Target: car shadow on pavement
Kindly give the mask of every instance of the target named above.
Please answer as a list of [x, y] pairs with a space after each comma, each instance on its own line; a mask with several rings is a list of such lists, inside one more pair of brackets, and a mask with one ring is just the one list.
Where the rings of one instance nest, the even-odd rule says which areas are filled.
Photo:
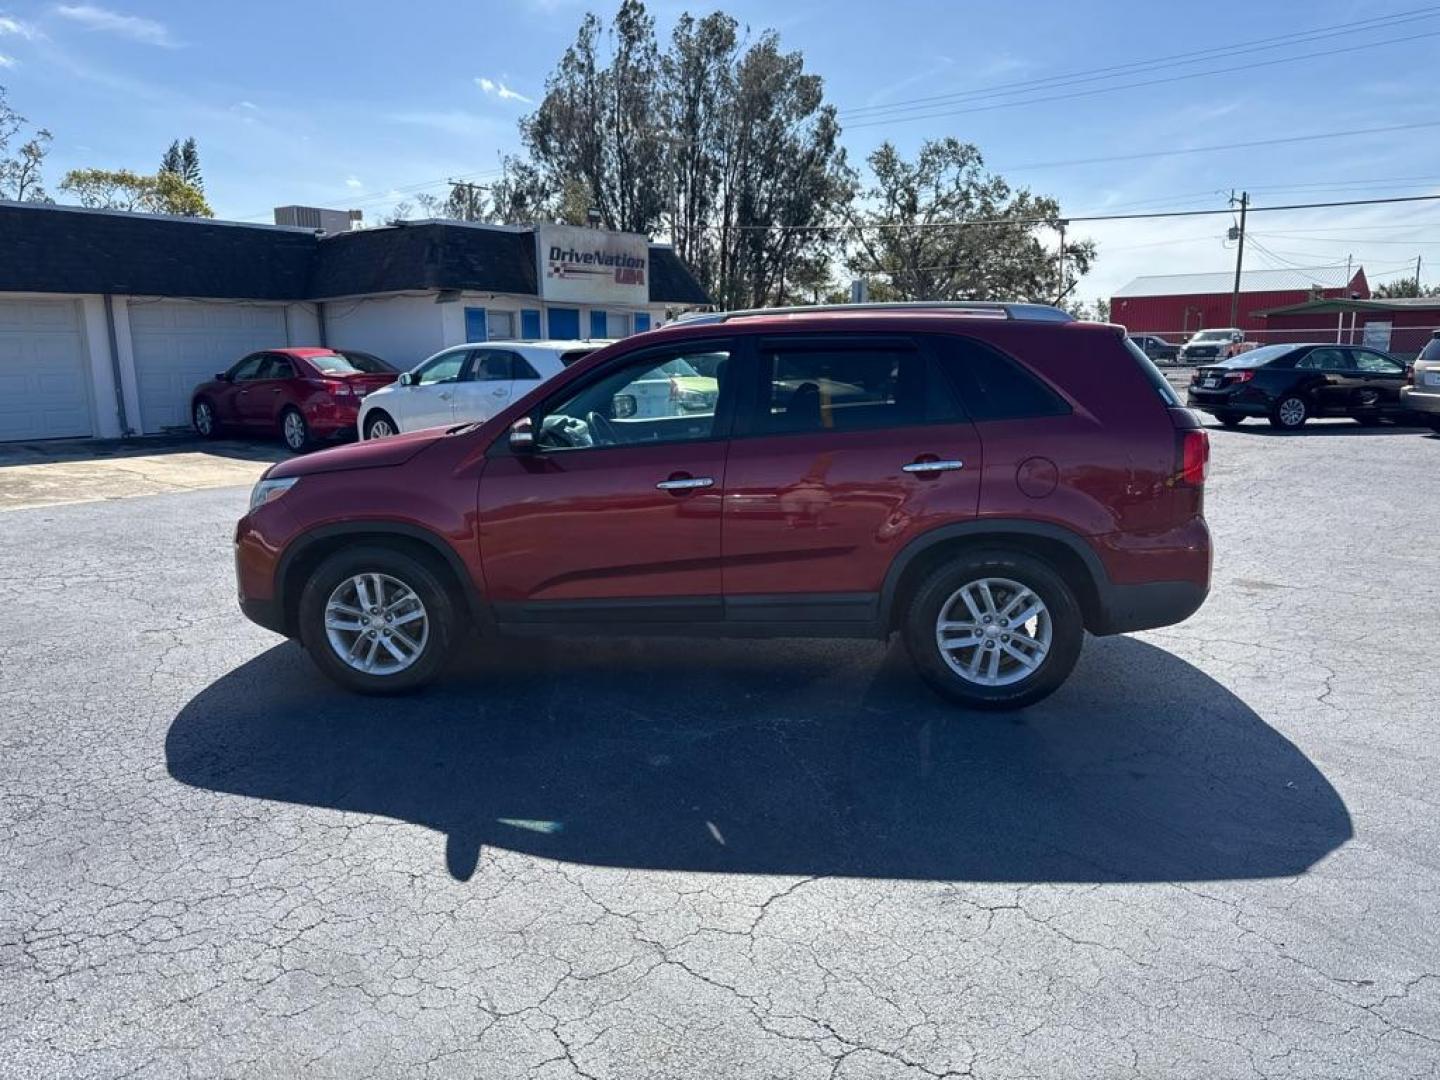
[[351, 696], [324, 682], [297, 645], [278, 645], [202, 690], [174, 719], [164, 747], [170, 775], [186, 784], [223, 793], [377, 815], [425, 826], [445, 834], [447, 867], [458, 880], [472, 875], [485, 844], [567, 862], [639, 869], [1006, 882], [1105, 882], [1256, 878], [1299, 874], [1352, 837], [1350, 817], [1336, 790], [1304, 755], [1218, 682], [1161, 648], [1128, 638], [1091, 639], [1072, 681], [1052, 698], [1017, 715], [976, 714], [944, 705], [916, 680], [901, 648], [869, 643], [678, 641], [487, 642], [425, 693], [389, 699]]
[[279, 461], [291, 455], [279, 440], [232, 438], [204, 439], [193, 433], [177, 433], [122, 439], [69, 439], [0, 443], [0, 467], [50, 464], [60, 462], [78, 462], [201, 453], [214, 457], [257, 462]]

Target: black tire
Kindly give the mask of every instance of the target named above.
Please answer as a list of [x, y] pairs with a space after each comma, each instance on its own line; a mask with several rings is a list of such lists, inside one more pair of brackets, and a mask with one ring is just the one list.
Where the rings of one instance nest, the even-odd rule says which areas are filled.
[[1222, 426], [1229, 428], [1234, 428], [1239, 426], [1244, 420], [1244, 416], [1240, 414], [1228, 412], [1214, 414], [1216, 419]]
[[311, 447], [312, 441], [308, 425], [300, 411], [292, 406], [283, 410], [279, 419], [280, 438], [292, 453], [303, 453]]
[[[985, 549], [963, 554], [933, 570], [914, 593], [907, 611], [902, 613], [902, 629], [907, 649], [919, 674], [936, 692], [958, 705], [981, 710], [1014, 710], [1033, 704], [1054, 692], [1067, 678], [1079, 657], [1084, 637], [1083, 615], [1071, 589], [1050, 563], [1024, 553]], [[986, 578], [1013, 581], [1041, 599], [1049, 615], [1051, 639], [1043, 660], [1032, 673], [1005, 685], [993, 686], [970, 680], [952, 667], [939, 646], [937, 628], [940, 617], [964, 586]], [[997, 641], [983, 648], [1004, 648]]]
[[1269, 421], [1273, 427], [1283, 430], [1299, 430], [1310, 417], [1310, 407], [1305, 398], [1297, 394], [1289, 394], [1277, 401], [1270, 414]]
[[1435, 434], [1440, 434], [1440, 417], [1429, 417], [1424, 421], [1431, 429]]
[[363, 435], [365, 440], [387, 436], [375, 436], [374, 431], [375, 426], [379, 421], [389, 425], [390, 434], [398, 434], [400, 430], [398, 425], [390, 415], [382, 410], [378, 409], [367, 415]]
[[[197, 433], [204, 439], [214, 439], [219, 437], [221, 433], [221, 425], [215, 413], [213, 404], [207, 399], [199, 398], [192, 405], [192, 424]], [[208, 423], [201, 422], [208, 416]]]
[[[457, 636], [457, 615], [451, 592], [427, 565], [402, 551], [382, 546], [364, 546], [339, 551], [321, 562], [303, 586], [298, 612], [298, 634], [317, 666], [334, 681], [352, 691], [367, 694], [387, 694], [412, 690], [433, 680], [445, 665]], [[418, 656], [407, 667], [389, 674], [370, 674], [349, 665], [337, 652], [326, 629], [326, 609], [333, 593], [346, 582], [361, 574], [382, 576], [409, 588], [419, 599], [428, 626]], [[386, 660], [377, 646], [377, 659]]]

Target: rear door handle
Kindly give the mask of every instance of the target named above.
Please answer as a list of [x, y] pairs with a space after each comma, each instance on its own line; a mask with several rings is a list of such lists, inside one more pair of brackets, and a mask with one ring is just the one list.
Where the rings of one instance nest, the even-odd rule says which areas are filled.
[[671, 479], [659, 482], [656, 486], [659, 490], [672, 491], [680, 491], [707, 488], [713, 486], [714, 482], [713, 478], [707, 477], [691, 477]]
[[925, 474], [959, 470], [965, 468], [962, 460], [932, 460], [913, 462], [902, 466], [902, 471], [914, 474]]

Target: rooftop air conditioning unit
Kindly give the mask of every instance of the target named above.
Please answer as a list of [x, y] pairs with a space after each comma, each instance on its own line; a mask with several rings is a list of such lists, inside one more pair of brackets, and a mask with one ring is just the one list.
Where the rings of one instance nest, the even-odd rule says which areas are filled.
[[275, 224], [312, 229], [328, 234], [347, 232], [360, 227], [363, 217], [363, 210], [340, 210], [293, 205], [274, 208]]

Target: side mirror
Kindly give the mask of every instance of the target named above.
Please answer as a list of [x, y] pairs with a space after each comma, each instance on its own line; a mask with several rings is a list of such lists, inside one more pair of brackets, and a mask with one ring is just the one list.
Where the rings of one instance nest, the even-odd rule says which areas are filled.
[[638, 405], [635, 396], [631, 394], [621, 394], [613, 396], [612, 405], [612, 416], [616, 419], [627, 419], [635, 416], [638, 411]]
[[510, 427], [508, 439], [510, 448], [513, 452], [522, 453], [532, 452], [536, 447], [533, 422], [528, 416], [515, 421]]
[[400, 386], [409, 386], [414, 385], [414, 380], [412, 372], [402, 372], [397, 381]]
[[215, 381], [224, 382], [229, 382], [229, 376], [227, 372], [221, 372], [215, 374], [213, 377]]

